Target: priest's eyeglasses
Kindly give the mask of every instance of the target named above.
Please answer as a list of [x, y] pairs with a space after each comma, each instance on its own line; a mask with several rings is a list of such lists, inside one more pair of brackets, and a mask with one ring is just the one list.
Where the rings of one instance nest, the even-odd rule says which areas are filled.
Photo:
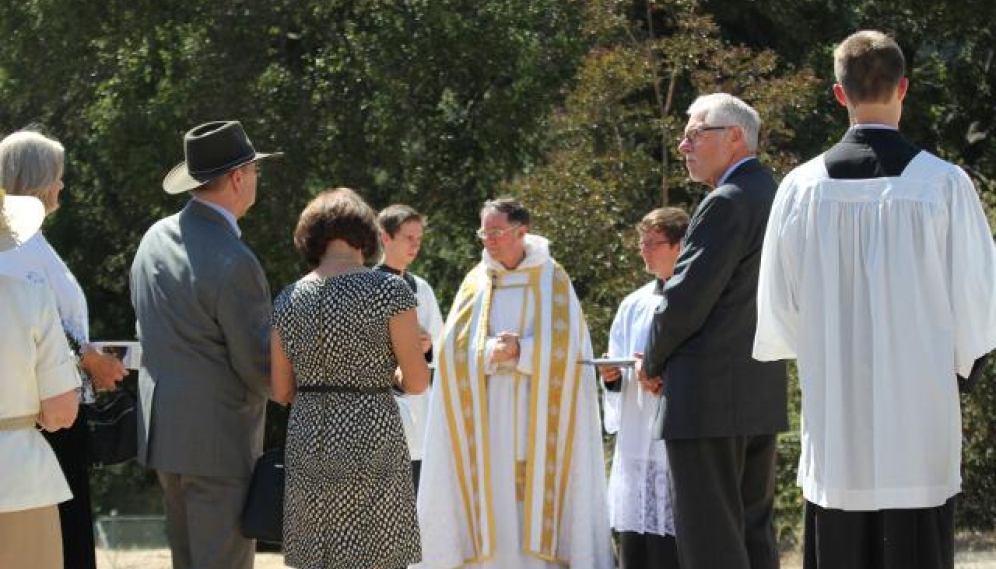
[[676, 140], [680, 144], [686, 140], [691, 144], [695, 144], [700, 136], [704, 133], [712, 131], [723, 130], [733, 127], [729, 126], [722, 126], [700, 125], [700, 126], [690, 129]]
[[487, 229], [481, 228], [475, 231], [477, 237], [482, 240], [492, 238], [500, 238], [522, 225], [520, 224], [513, 224], [504, 228], [495, 228]]

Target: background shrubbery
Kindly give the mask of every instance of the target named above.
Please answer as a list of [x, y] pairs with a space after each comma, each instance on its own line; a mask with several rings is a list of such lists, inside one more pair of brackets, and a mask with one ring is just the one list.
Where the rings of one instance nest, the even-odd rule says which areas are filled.
[[[318, 0], [103, 0], [29, 0], [0, 3], [0, 132], [34, 124], [63, 141], [68, 152], [64, 206], [45, 230], [79, 279], [90, 300], [94, 338], [127, 338], [135, 334], [126, 281], [128, 267], [141, 234], [153, 221], [178, 209], [182, 201], [159, 190], [162, 175], [182, 158], [181, 133], [206, 119], [240, 118], [260, 150], [284, 150], [287, 158], [264, 167], [259, 201], [243, 224], [247, 241], [262, 259], [275, 292], [304, 270], [291, 248], [291, 232], [302, 205], [321, 188], [344, 185], [356, 188], [377, 208], [398, 201], [410, 203], [430, 216], [427, 240], [415, 269], [432, 281], [444, 307], [480, 252], [473, 234], [480, 202], [499, 193], [516, 193], [535, 211], [535, 231], [552, 238], [554, 254], [572, 274], [597, 345], [602, 347], [618, 301], [643, 282], [632, 227], [647, 210], [665, 203], [694, 209], [705, 189], [688, 181], [674, 142], [685, 124], [684, 110], [698, 93], [725, 90], [754, 104], [765, 120], [762, 159], [779, 175], [838, 139], [846, 126], [845, 112], [833, 103], [830, 53], [834, 43], [863, 26], [894, 33], [907, 55], [912, 82], [902, 127], [918, 144], [966, 167], [990, 209], [996, 202], [996, 70], [996, 3], [980, 0], [774, 0], [730, 3], [717, 0], [412, 0], [397, 2]], [[979, 392], [965, 398], [964, 496], [957, 521], [962, 528], [991, 528], [996, 521], [996, 388], [992, 366]], [[147, 512], [159, 507], [152, 476], [133, 464], [94, 473], [95, 506], [102, 512]], [[780, 536], [790, 544], [801, 518], [794, 480], [797, 435], [781, 438], [778, 500]], [[275, 428], [267, 436], [276, 444], [282, 435]]]

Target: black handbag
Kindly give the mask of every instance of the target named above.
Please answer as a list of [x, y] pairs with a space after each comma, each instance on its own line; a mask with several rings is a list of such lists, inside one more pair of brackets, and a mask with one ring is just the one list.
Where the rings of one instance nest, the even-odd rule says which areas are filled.
[[284, 452], [282, 448], [265, 451], [258, 459], [255, 464], [240, 521], [241, 530], [244, 537], [261, 541], [278, 544], [282, 543], [284, 491], [285, 481]]
[[138, 445], [137, 440], [138, 432], [135, 394], [120, 386], [116, 390], [97, 393], [95, 402], [81, 406], [87, 429], [87, 454], [91, 465], [101, 466], [118, 464], [136, 458]]

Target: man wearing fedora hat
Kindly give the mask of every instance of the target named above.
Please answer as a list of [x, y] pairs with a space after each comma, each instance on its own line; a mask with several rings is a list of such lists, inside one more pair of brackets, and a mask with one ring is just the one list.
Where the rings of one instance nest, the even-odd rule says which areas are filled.
[[155, 470], [163, 490], [168, 535], [174, 569], [252, 568], [254, 543], [242, 537], [238, 523], [253, 464], [262, 449], [265, 407], [269, 394], [269, 325], [271, 297], [264, 271], [254, 254], [240, 239], [238, 221], [256, 201], [257, 161], [275, 155], [256, 152], [238, 121], [220, 121], [198, 125], [184, 135], [185, 161], [173, 168], [162, 183], [169, 194], [192, 193], [192, 197], [181, 211], [154, 224], [142, 239], [131, 268], [131, 293], [143, 355], [139, 379], [141, 399], [139, 461]]

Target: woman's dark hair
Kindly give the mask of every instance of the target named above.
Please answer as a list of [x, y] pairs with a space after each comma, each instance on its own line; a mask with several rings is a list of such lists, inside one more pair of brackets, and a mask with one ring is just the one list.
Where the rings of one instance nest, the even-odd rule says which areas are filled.
[[318, 267], [328, 245], [332, 240], [341, 239], [353, 247], [360, 250], [365, 260], [373, 257], [378, 251], [378, 227], [375, 212], [356, 192], [348, 188], [338, 188], [322, 191], [302, 211], [294, 233], [294, 244], [298, 252], [311, 267]]

